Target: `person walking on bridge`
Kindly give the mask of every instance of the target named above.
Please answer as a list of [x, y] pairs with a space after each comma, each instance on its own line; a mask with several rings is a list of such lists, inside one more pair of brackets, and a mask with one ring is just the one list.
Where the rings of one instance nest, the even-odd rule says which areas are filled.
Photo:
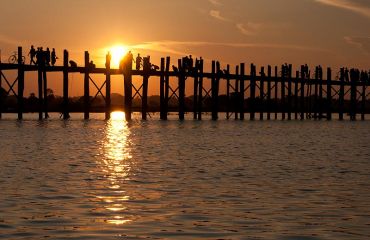
[[34, 59], [36, 55], [36, 51], [33, 45], [31, 45], [31, 48], [28, 54], [30, 57], [30, 65], [34, 64], [35, 66], [36, 64], [36, 63]]

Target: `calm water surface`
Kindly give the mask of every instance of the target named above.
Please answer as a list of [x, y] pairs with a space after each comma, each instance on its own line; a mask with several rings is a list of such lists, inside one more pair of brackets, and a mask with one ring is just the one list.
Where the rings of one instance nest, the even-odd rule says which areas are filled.
[[102, 121], [98, 119], [87, 121], [77, 120], [63, 121], [55, 119], [46, 121], [26, 120], [20, 122], [13, 120], [0, 120], [0, 239], [236, 239], [370, 239], [370, 122], [280, 121], [200, 121], [166, 121], [152, 120], [145, 122], [134, 120], [131, 124], [121, 120]]

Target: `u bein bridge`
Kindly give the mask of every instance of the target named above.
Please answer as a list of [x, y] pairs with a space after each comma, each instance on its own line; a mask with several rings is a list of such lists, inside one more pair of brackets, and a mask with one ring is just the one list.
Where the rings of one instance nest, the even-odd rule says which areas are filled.
[[[64, 49], [63, 60], [63, 66], [25, 65], [22, 59], [22, 47], [18, 47], [18, 62], [14, 64], [6, 63], [0, 63], [0, 90], [6, 84], [8, 88], [7, 94], [13, 93], [17, 100], [17, 111], [19, 120], [23, 119], [24, 103], [25, 72], [33, 71], [38, 73], [38, 105], [39, 119], [48, 118], [47, 85], [47, 73], [60, 71], [63, 75], [63, 95], [62, 112], [64, 120], [70, 118], [69, 87], [69, 73], [79, 73], [84, 75], [84, 88], [83, 105], [84, 119], [89, 119], [91, 104], [98, 95], [102, 96], [105, 102], [105, 117], [109, 120], [112, 109], [111, 102], [111, 75], [123, 75], [124, 87], [124, 109], [127, 120], [131, 120], [133, 109], [133, 99], [140, 96], [142, 119], [147, 119], [148, 109], [148, 97], [149, 77], [159, 77], [160, 95], [160, 119], [166, 120], [169, 112], [169, 103], [170, 99], [176, 99], [178, 115], [180, 120], [185, 119], [185, 112], [193, 112], [194, 119], [201, 120], [204, 112], [211, 112], [212, 120], [217, 120], [220, 110], [220, 84], [226, 84], [226, 95], [222, 95], [224, 103], [222, 111], [226, 113], [227, 119], [233, 118], [243, 120], [248, 112], [250, 120], [255, 120], [258, 113], [260, 120], [278, 118], [278, 114], [283, 120], [300, 119], [324, 119], [331, 120], [333, 113], [337, 113], [340, 121], [344, 119], [344, 115], [348, 114], [351, 120], [356, 120], [357, 113], [361, 115], [361, 119], [365, 121], [365, 115], [368, 111], [369, 95], [367, 89], [370, 84], [369, 76], [370, 72], [359, 71], [354, 69], [349, 70], [342, 68], [337, 79], [333, 78], [331, 69], [327, 68], [325, 81], [323, 77], [323, 70], [319, 65], [312, 76], [307, 66], [301, 66], [301, 69], [293, 74], [292, 65], [284, 65], [280, 67], [262, 67], [258, 73], [255, 65], [251, 64], [249, 76], [245, 72], [245, 64], [241, 63], [232, 74], [229, 64], [225, 69], [221, 69], [219, 62], [212, 61], [212, 70], [209, 74], [203, 71], [203, 60], [195, 60], [195, 67], [189, 68], [183, 59], [179, 59], [176, 66], [171, 66], [170, 57], [162, 58], [159, 69], [153, 69], [149, 58], [143, 58], [143, 70], [132, 70], [132, 60], [121, 69], [110, 69], [110, 57], [107, 55], [105, 68], [96, 68], [91, 66], [89, 52], [85, 51], [84, 62], [84, 67], [69, 66], [69, 56], [68, 51]], [[185, 86], [190, 80], [194, 85], [192, 108], [185, 105]], [[93, 81], [92, 76], [98, 74], [105, 74], [105, 81], [100, 87]], [[4, 74], [4, 70], [17, 71], [17, 77], [13, 82], [8, 80]], [[133, 76], [142, 76], [141, 86], [137, 87], [132, 83]], [[97, 91], [94, 98], [90, 96], [90, 83], [96, 87]], [[3, 108], [3, 99], [0, 101], [0, 119]], [[208, 80], [211, 84], [203, 84]], [[175, 78], [175, 83], [169, 84]], [[17, 83], [17, 92], [14, 90]], [[206, 100], [208, 105], [206, 110]]]

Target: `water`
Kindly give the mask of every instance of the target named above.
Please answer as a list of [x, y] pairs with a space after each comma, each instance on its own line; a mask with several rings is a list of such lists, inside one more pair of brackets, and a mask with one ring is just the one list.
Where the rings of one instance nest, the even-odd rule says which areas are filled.
[[183, 122], [151, 120], [147, 122], [136, 120], [129, 124], [121, 120], [101, 121], [102, 115], [94, 115], [96, 120], [84, 121], [78, 119], [67, 121], [55, 120], [43, 121], [27, 120], [20, 122], [13, 120], [0, 120], [0, 239], [242, 239], [370, 239], [370, 122], [280, 121], [187, 121]]

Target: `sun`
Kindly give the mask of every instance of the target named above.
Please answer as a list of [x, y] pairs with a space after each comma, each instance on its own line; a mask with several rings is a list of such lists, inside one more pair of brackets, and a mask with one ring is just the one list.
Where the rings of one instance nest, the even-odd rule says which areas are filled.
[[111, 120], [116, 121], [120, 121], [125, 119], [125, 113], [121, 111], [113, 111], [115, 112], [111, 112], [110, 117], [111, 115]]
[[126, 54], [129, 50], [129, 49], [127, 46], [123, 45], [116, 45], [109, 48], [109, 52], [110, 52], [112, 58], [111, 59], [111, 68], [117, 68], [119, 67], [119, 63], [121, 60]]

